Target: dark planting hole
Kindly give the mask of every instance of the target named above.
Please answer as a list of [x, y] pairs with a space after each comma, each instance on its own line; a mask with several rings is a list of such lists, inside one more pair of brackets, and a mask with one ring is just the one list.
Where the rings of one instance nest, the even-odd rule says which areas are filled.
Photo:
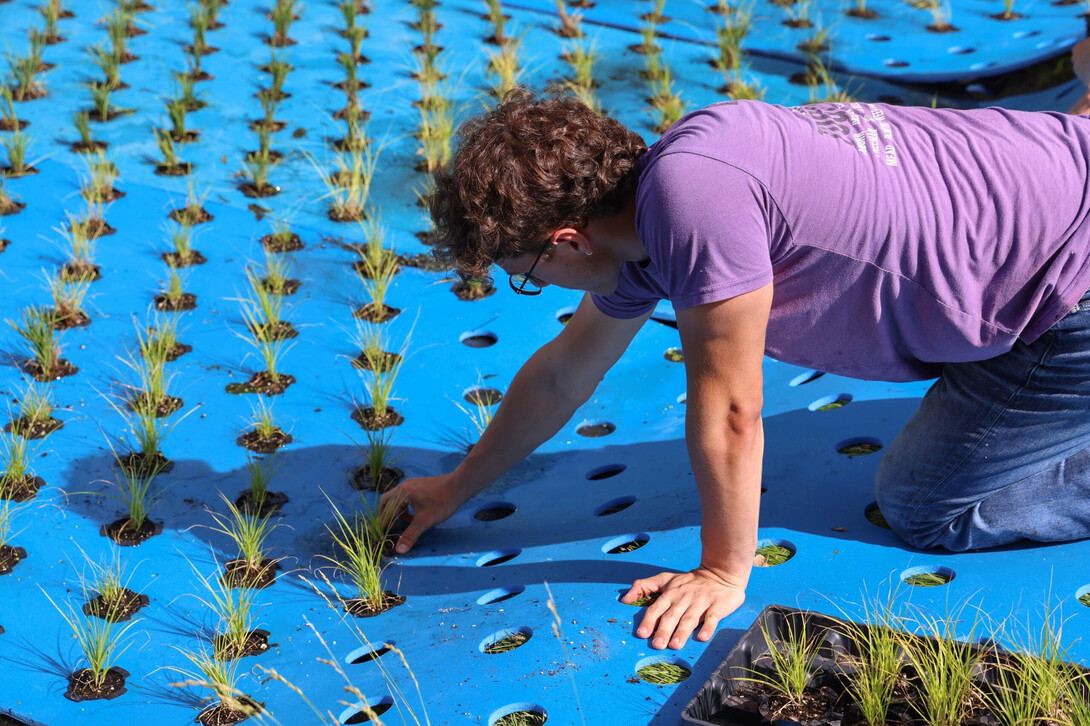
[[463, 397], [467, 402], [477, 406], [490, 406], [498, 404], [502, 400], [503, 395], [499, 390], [485, 387], [477, 387], [469, 390], [465, 392]]
[[616, 426], [609, 422], [589, 422], [580, 425], [576, 429], [576, 434], [586, 437], [603, 437], [612, 433], [616, 430]]
[[596, 468], [587, 473], [586, 478], [593, 481], [604, 480], [615, 476], [625, 471], [627, 465], [621, 464], [613, 464]]
[[671, 685], [680, 683], [688, 678], [691, 674], [691, 670], [680, 663], [659, 661], [642, 666], [636, 672], [637, 676], [645, 682], [656, 685]]
[[390, 651], [389, 643], [384, 643], [383, 645], [376, 649], [369, 650], [353, 658], [350, 655], [350, 664], [355, 665], [366, 663], [378, 659]]
[[756, 548], [754, 565], [760, 567], [770, 567], [779, 565], [784, 563], [793, 557], [796, 552], [794, 546], [787, 542], [782, 541], [768, 542], [767, 541]]
[[520, 647], [530, 640], [533, 634], [531, 628], [520, 628], [513, 632], [508, 631], [495, 634], [484, 641], [480, 646], [481, 652], [491, 655], [507, 653], [512, 651]]
[[477, 565], [481, 567], [488, 567], [500, 565], [514, 559], [521, 554], [521, 550], [515, 549], [490, 553], [477, 560]]
[[877, 503], [873, 502], [865, 508], [864, 515], [867, 520], [877, 526], [886, 529], [891, 529]]
[[837, 444], [836, 449], [838, 453], [850, 457], [868, 455], [876, 452], [882, 449], [882, 443], [876, 439], [863, 437], [845, 440]]
[[516, 506], [506, 503], [496, 503], [479, 509], [474, 515], [474, 518], [479, 521], [496, 521], [510, 516], [516, 512]]
[[820, 371], [812, 370], [803, 373], [797, 376], [789, 382], [790, 386], [795, 387], [807, 384], [819, 379], [825, 375], [825, 373]]
[[[345, 726], [356, 724], [360, 724], [372, 722], [372, 718], [364, 711], [361, 709], [344, 721]], [[387, 712], [392, 707], [392, 703], [380, 703], [371, 707], [372, 713], [376, 716], [380, 716]]]
[[541, 726], [546, 723], [547, 719], [546, 714], [541, 712], [528, 710], [519, 710], [508, 714], [499, 719], [495, 722], [494, 726]]
[[513, 587], [496, 589], [485, 594], [478, 599], [478, 604], [485, 605], [495, 604], [509, 600], [525, 592], [525, 586], [515, 586]]
[[670, 348], [665, 351], [664, 356], [665, 359], [671, 362], [680, 363], [684, 363], [684, 357], [682, 349], [678, 348]]
[[485, 331], [470, 331], [460, 336], [460, 342], [469, 347], [474, 348], [484, 348], [492, 346], [498, 342], [498, 338], [495, 334]]
[[917, 587], [937, 587], [950, 583], [955, 577], [955, 572], [948, 568], [942, 567], [920, 568], [913, 568], [902, 573], [902, 581], [906, 584]]
[[649, 542], [649, 536], [646, 534], [638, 534], [634, 535], [629, 535], [609, 541], [603, 548], [604, 552], [608, 554], [623, 554], [632, 552], [641, 548]]
[[600, 506], [595, 512], [595, 516], [606, 516], [618, 513], [632, 506], [636, 502], [636, 497], [632, 496], [625, 496], [610, 501]]

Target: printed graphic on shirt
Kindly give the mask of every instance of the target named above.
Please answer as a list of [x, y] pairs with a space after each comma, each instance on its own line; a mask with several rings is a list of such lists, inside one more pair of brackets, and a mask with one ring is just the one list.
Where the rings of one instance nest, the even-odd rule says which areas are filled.
[[853, 146], [863, 155], [871, 155], [891, 167], [899, 166], [898, 154], [894, 141], [893, 128], [887, 118], [886, 109], [873, 104], [855, 102], [818, 104], [790, 108], [813, 121], [819, 133], [841, 140]]

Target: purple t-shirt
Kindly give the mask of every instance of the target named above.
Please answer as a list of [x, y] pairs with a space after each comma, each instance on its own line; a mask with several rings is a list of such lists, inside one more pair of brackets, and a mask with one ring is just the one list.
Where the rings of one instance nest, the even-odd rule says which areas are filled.
[[773, 302], [767, 331], [766, 354], [790, 363], [859, 378], [894, 381], [925, 379], [940, 375], [942, 363], [988, 359], [1009, 350], [1019, 338], [1030, 343], [1063, 317], [1090, 287], [1090, 117], [994, 108], [967, 111], [839, 102], [791, 108], [743, 100], [717, 104], [688, 115], [672, 127], [640, 160], [636, 228], [649, 260], [624, 265], [616, 292], [593, 299], [601, 311], [616, 318], [638, 317], [666, 298], [679, 310], [736, 296], [773, 282]]

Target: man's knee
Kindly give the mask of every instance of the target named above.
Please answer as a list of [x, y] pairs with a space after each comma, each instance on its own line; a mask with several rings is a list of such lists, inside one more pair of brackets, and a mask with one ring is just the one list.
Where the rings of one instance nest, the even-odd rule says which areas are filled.
[[912, 478], [907, 467], [898, 465], [891, 458], [884, 458], [880, 464], [876, 476], [876, 500], [880, 511], [891, 530], [910, 546], [923, 549], [945, 546], [943, 540], [949, 529], [950, 517], [927, 516], [919, 505], [920, 497], [920, 483]]

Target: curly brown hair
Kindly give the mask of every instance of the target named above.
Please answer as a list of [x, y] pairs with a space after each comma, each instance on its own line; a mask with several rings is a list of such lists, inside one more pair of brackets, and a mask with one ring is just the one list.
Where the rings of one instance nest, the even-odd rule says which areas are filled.
[[436, 229], [434, 254], [466, 277], [488, 278], [493, 261], [538, 251], [555, 229], [566, 226], [581, 227], [591, 219], [617, 213], [634, 192], [637, 179], [636, 162], [647, 148], [643, 139], [620, 123], [593, 110], [578, 99], [552, 92], [540, 97], [520, 86], [508, 92], [496, 108], [462, 123], [458, 131], [458, 148], [451, 162], [435, 174], [435, 186], [427, 202]]

